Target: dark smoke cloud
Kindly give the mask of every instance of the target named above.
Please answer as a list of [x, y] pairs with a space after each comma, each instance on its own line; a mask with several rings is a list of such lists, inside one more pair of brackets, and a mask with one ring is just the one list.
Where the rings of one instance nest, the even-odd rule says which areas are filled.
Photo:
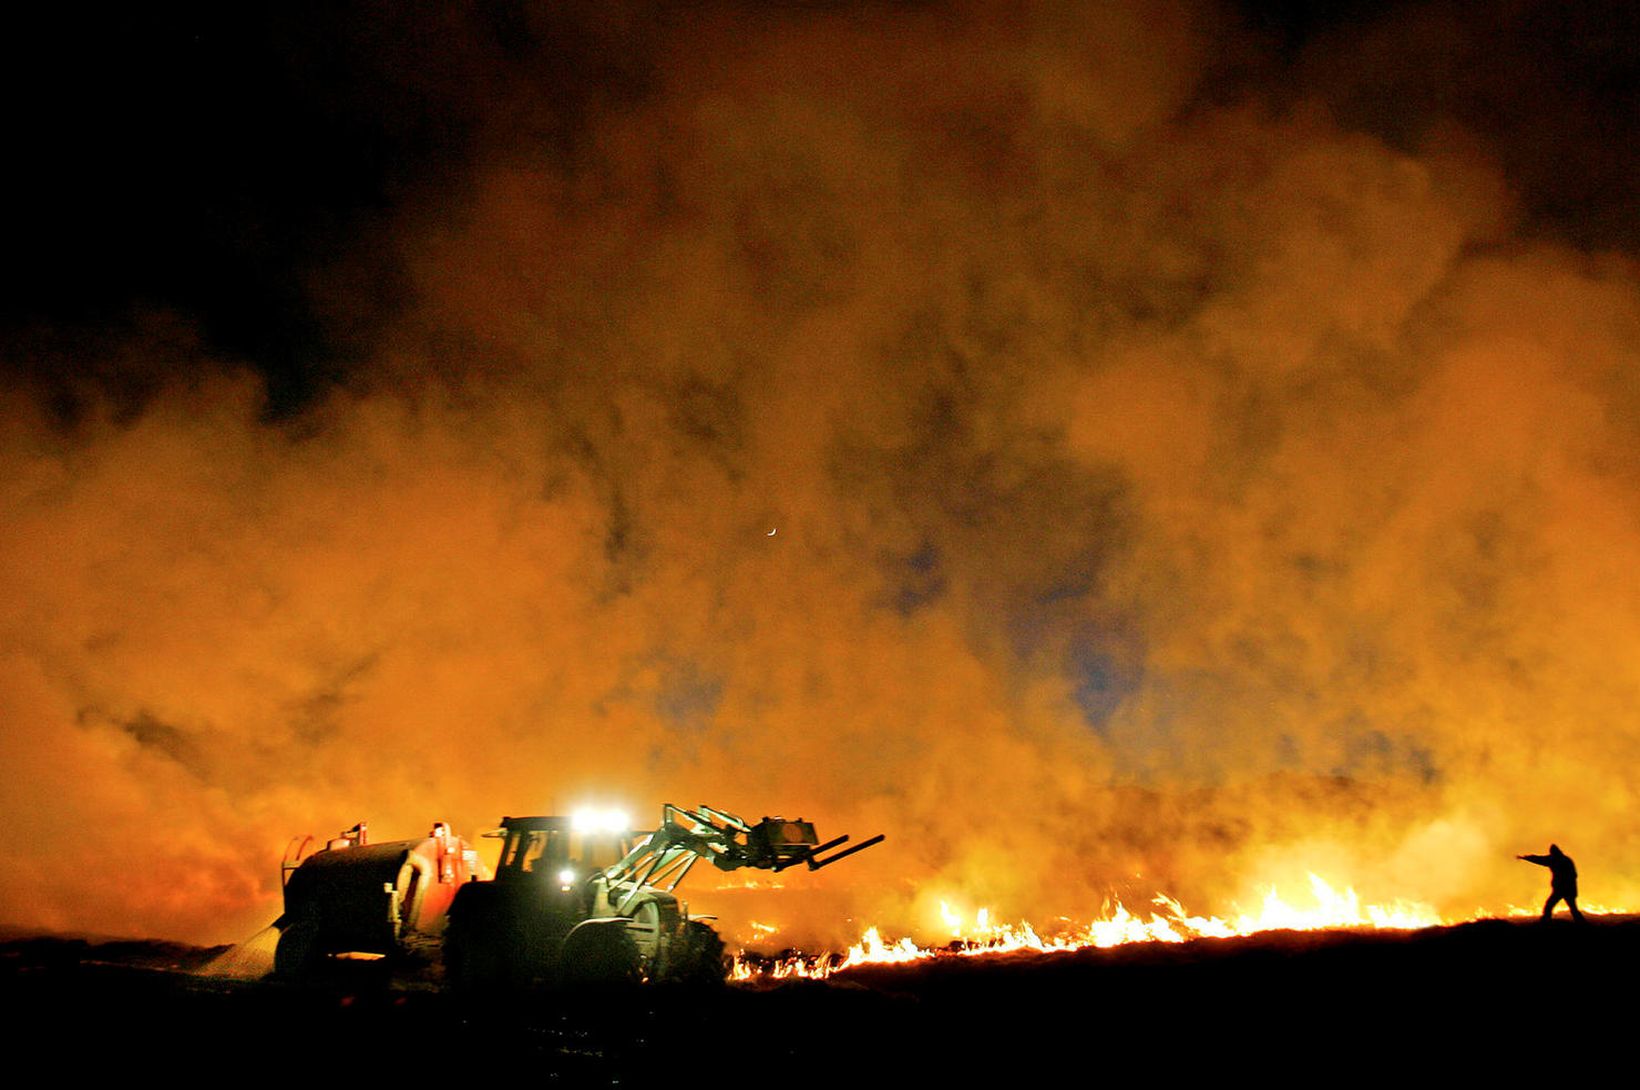
[[[0, 412], [0, 719], [8, 850], [0, 916], [25, 923], [216, 940], [247, 934], [278, 910], [274, 860], [288, 835], [370, 819], [377, 832], [409, 835], [439, 817], [471, 832], [506, 814], [617, 800], [646, 815], [666, 799], [795, 816], [892, 840], [785, 898], [779, 921], [838, 937], [850, 916], [927, 929], [942, 898], [1015, 917], [1088, 916], [1109, 892], [1169, 891], [1216, 912], [1316, 871], [1373, 899], [1420, 898], [1456, 912], [1533, 896], [1509, 856], [1555, 838], [1585, 861], [1591, 900], [1631, 901], [1640, 857], [1622, 822], [1635, 800], [1635, 597], [1639, 294], [1629, 258], [1562, 241], [1512, 171], [1513, 151], [1459, 110], [1405, 111], [1390, 133], [1325, 66], [1351, 54], [1343, 27], [1282, 59], [1226, 11], [1139, 4], [1091, 9], [892, 6], [693, 9], [685, 16], [564, 24], [526, 7], [501, 30], [421, 13], [387, 19], [383, 45], [332, 43], [337, 71], [388, 70], [390, 117], [460, 117], [459, 155], [425, 173], [310, 275], [316, 310], [356, 361], [301, 409], [270, 415], [265, 372], [215, 358], [182, 317], [145, 319], [165, 335], [41, 338]], [[1361, 41], [1382, 50], [1403, 24], [1389, 19]]]

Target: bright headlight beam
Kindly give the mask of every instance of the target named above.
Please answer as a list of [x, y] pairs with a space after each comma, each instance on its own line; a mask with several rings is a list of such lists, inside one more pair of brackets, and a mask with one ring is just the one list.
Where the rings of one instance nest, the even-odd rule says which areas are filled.
[[578, 832], [626, 832], [629, 828], [629, 818], [625, 812], [617, 809], [588, 808], [577, 809], [572, 815], [572, 827]]

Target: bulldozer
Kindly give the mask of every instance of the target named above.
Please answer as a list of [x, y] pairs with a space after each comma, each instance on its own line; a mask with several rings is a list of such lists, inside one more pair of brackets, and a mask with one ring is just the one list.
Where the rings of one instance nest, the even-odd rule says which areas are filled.
[[726, 811], [705, 806], [689, 809], [666, 803], [660, 825], [646, 836], [632, 833], [617, 813], [583, 814], [572, 817], [505, 817], [496, 835], [504, 840], [494, 879], [463, 885], [452, 902], [444, 944], [445, 977], [458, 992], [474, 993], [512, 989], [541, 983], [574, 984], [643, 981], [688, 984], [721, 984], [729, 970], [722, 940], [704, 917], [692, 917], [675, 891], [692, 867], [703, 858], [724, 872], [748, 867], [777, 871], [802, 864], [815, 871], [881, 842], [882, 834], [846, 848], [847, 834], [821, 844], [811, 822], [767, 816], [753, 825]]
[[370, 843], [367, 823], [361, 822], [310, 853], [312, 837], [292, 838], [281, 864], [285, 910], [273, 925], [279, 932], [274, 961], [275, 974], [290, 977], [308, 976], [332, 957], [377, 959], [399, 957], [417, 952], [435, 954], [451, 907], [461, 886], [486, 875], [475, 848], [442, 822], [435, 822], [426, 838]]

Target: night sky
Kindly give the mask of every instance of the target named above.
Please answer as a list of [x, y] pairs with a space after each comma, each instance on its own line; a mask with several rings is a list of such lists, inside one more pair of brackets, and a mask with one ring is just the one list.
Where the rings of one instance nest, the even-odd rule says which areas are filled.
[[8, 828], [0, 923], [216, 941], [238, 938], [277, 914], [277, 855], [290, 834], [370, 823], [409, 836], [439, 817], [470, 833], [503, 815], [614, 801], [645, 815], [667, 800], [808, 818], [891, 841], [828, 875], [860, 914], [916, 930], [944, 898], [1018, 918], [1092, 914], [1111, 890], [1160, 889], [1214, 911], [1308, 872], [1455, 914], [1531, 901], [1538, 885], [1511, 857], [1558, 840], [1579, 858], [1591, 903], [1640, 900], [1640, 842], [1627, 827], [1640, 787], [1640, 216], [1640, 12], [1621, 4], [1329, 4], [203, 4], [7, 17], [8, 287], [0, 302], [0, 813]]
[[[558, 169], [572, 169], [599, 111], [664, 95], [663, 51], [700, 21], [738, 18], [734, 4], [611, 15], [611, 5], [481, 3], [458, 15], [433, 4], [173, 5], [116, 14], [64, 6], [45, 16], [20, 16], [7, 37], [6, 78], [16, 159], [11, 237], [15, 283], [3, 302], [9, 366], [29, 365], [43, 382], [68, 386], [57, 363], [29, 359], [42, 336], [105, 338], [157, 311], [178, 314], [213, 357], [245, 363], [264, 377], [272, 415], [292, 414], [368, 362], [371, 332], [409, 302], [398, 263], [380, 245], [403, 217], [458, 216], [474, 169], [496, 143]], [[1636, 244], [1638, 15], [1625, 4], [1501, 4], [1486, 12], [1449, 12], [1444, 5], [1357, 1], [1337, 3], [1244, 3], [1208, 11], [1208, 32], [1229, 49], [1200, 80], [1206, 102], [1255, 96], [1276, 111], [1315, 106], [1398, 149], [1416, 149], [1435, 132], [1474, 141], [1506, 173], [1525, 231], [1588, 249], [1632, 251]], [[871, 28], [898, 10], [940, 12], [941, 5], [817, 5], [750, 5], [738, 19], [766, 23], [771, 7], [792, 23], [836, 13]], [[326, 273], [368, 280], [365, 300], [355, 279], [345, 321], [324, 298]], [[102, 370], [109, 383], [154, 381], [131, 363]]]

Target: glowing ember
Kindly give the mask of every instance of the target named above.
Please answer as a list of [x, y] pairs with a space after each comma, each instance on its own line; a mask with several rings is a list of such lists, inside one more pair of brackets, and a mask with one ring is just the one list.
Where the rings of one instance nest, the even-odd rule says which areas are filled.
[[738, 877], [729, 879], [720, 879], [714, 888], [717, 892], [756, 890], [780, 890], [786, 888], [784, 883], [777, 879], [745, 877]]
[[1116, 899], [1108, 903], [1099, 917], [1083, 925], [1070, 924], [1045, 936], [1029, 923], [995, 924], [988, 909], [978, 909], [970, 920], [947, 902], [940, 902], [940, 917], [955, 941], [944, 947], [925, 949], [906, 937], [891, 943], [873, 926], [844, 955], [798, 956], [764, 962], [743, 952], [736, 958], [731, 980], [821, 979], [860, 965], [902, 963], [934, 958], [989, 956], [1023, 951], [1047, 954], [1146, 942], [1179, 943], [1201, 938], [1227, 938], [1278, 930], [1361, 929], [1411, 930], [1448, 923], [1429, 905], [1400, 901], [1387, 905], [1363, 905], [1353, 889], [1338, 890], [1313, 873], [1308, 876], [1314, 904], [1304, 908], [1287, 903], [1272, 886], [1257, 913], [1241, 913], [1228, 919], [1190, 915], [1178, 901], [1160, 893], [1152, 899], [1153, 910], [1140, 916]]
[[813, 958], [798, 956], [782, 959], [760, 966], [749, 961], [744, 952], [737, 955], [730, 976], [730, 980], [743, 981], [759, 978], [780, 980], [792, 978], [823, 979], [835, 973], [854, 966], [866, 964], [894, 964], [928, 959], [936, 956], [936, 952], [918, 947], [910, 938], [902, 938], [892, 944], [885, 941], [876, 927], [870, 927], [864, 933], [860, 941], [852, 946], [840, 959], [824, 956]]

